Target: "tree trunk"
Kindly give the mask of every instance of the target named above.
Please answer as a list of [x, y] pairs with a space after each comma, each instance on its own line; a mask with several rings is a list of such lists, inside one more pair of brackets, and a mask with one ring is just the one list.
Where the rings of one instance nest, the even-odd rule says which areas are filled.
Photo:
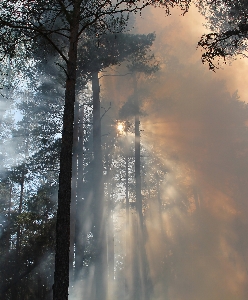
[[130, 206], [129, 202], [129, 198], [128, 181], [128, 152], [126, 148], [125, 159], [125, 189], [126, 211], [126, 235], [128, 235], [129, 231], [129, 206]]
[[[111, 196], [111, 180], [113, 175], [110, 167], [111, 163], [109, 147], [106, 146], [106, 153], [105, 157], [106, 167], [106, 178], [107, 178], [105, 182], [107, 183], [107, 205], [108, 209], [107, 220], [107, 254], [108, 270], [108, 274], [109, 284], [111, 284], [110, 289], [107, 290], [113, 292], [114, 272], [114, 256], [115, 252], [114, 245], [114, 233], [113, 212], [113, 200]], [[112, 299], [113, 298], [113, 294], [109, 295], [110, 299]]]
[[[5, 246], [4, 252], [4, 256], [7, 257], [9, 256], [10, 248], [10, 241], [11, 235], [10, 230], [11, 232], [11, 213], [12, 195], [12, 182], [10, 182], [9, 191], [8, 209], [7, 228], [6, 227], [5, 239], [4, 248]], [[5, 266], [5, 263], [7, 268], [6, 259], [4, 264]], [[5, 270], [5, 267], [4, 268]]]
[[134, 76], [134, 97], [135, 111], [136, 109], [135, 116], [135, 181], [136, 201], [136, 207], [139, 218], [141, 228], [143, 224], [142, 204], [141, 185], [140, 162], [140, 129], [139, 110], [140, 112], [139, 105], [137, 89], [137, 79], [135, 75]]
[[94, 254], [94, 259], [93, 263], [95, 267], [95, 300], [105, 300], [107, 293], [107, 268], [106, 225], [106, 219], [104, 201], [103, 169], [102, 162], [101, 135], [101, 127], [100, 104], [100, 100], [99, 96], [100, 90], [98, 72], [93, 72], [92, 75], [93, 104], [93, 153], [94, 157], [93, 162], [93, 180], [94, 184], [93, 191], [93, 201], [92, 205], [93, 213], [93, 224]]
[[[16, 241], [15, 258], [15, 268], [14, 272], [13, 281], [17, 281], [19, 277], [20, 269], [20, 255], [21, 241], [20, 243], [21, 235], [21, 228], [20, 223], [17, 227], [17, 237]], [[20, 195], [19, 200], [18, 215], [20, 216], [22, 212], [23, 200], [24, 189], [25, 171], [25, 165], [24, 163], [23, 167], [20, 180]], [[19, 298], [18, 289], [18, 285], [14, 285], [11, 293], [12, 295], [12, 299], [14, 300], [18, 300]]]
[[72, 166], [71, 195], [71, 203], [70, 224], [70, 277], [71, 287], [74, 280], [74, 272], [73, 268], [74, 258], [74, 251], [75, 235], [76, 213], [77, 190], [78, 165], [78, 135], [79, 127], [78, 123], [79, 113], [79, 105], [78, 101], [75, 102], [74, 119], [73, 140], [73, 149]]
[[139, 124], [140, 126], [139, 114], [135, 115], [135, 178], [136, 184], [135, 188], [136, 192], [136, 206], [139, 218], [141, 229], [143, 226], [143, 221], [142, 204], [141, 185], [141, 180], [140, 167], [141, 169], [140, 160], [140, 131]]
[[72, 21], [70, 25], [70, 39], [67, 66], [67, 75], [65, 95], [65, 102], [63, 118], [63, 123], [62, 138], [60, 158], [60, 167], [59, 182], [58, 201], [56, 231], [56, 241], [55, 266], [53, 292], [53, 300], [68, 300], [69, 274], [69, 259], [70, 237], [70, 213], [71, 191], [72, 163], [73, 130], [74, 112], [76, 77], [77, 51], [78, 43], [78, 35], [80, 11], [80, 1], [74, 1], [74, 8], [72, 14]]
[[82, 273], [84, 262], [84, 258], [86, 235], [87, 233], [85, 229], [85, 224], [87, 217], [86, 205], [85, 205], [87, 197], [87, 192], [88, 188], [84, 188], [85, 186], [85, 182], [83, 182], [85, 162], [84, 161], [84, 150], [83, 152], [84, 146], [84, 105], [81, 106], [79, 113], [79, 120], [78, 143], [78, 167], [77, 190], [77, 194], [76, 213], [75, 236], [75, 265], [74, 280], [81, 280], [83, 277], [79, 277]]
[[193, 194], [196, 208], [196, 212], [199, 213], [200, 211], [200, 195], [198, 187], [195, 185], [191, 188], [193, 189]]
[[140, 112], [138, 96], [137, 89], [137, 79], [134, 74], [134, 97], [136, 113], [135, 116], [135, 182], [136, 198], [137, 220], [137, 226], [135, 238], [134, 253], [135, 253], [134, 272], [135, 276], [134, 277], [134, 299], [141, 300], [146, 300], [150, 298], [151, 281], [148, 274], [149, 273], [149, 269], [145, 246], [146, 232], [143, 218], [142, 205], [141, 182], [141, 172], [140, 133], [140, 120], [139, 116]]

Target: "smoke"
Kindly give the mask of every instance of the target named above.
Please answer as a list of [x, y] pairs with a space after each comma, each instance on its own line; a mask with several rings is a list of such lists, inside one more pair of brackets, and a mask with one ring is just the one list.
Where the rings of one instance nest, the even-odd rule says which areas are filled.
[[[147, 234], [146, 249], [151, 277], [154, 288], [154, 300], [164, 299], [183, 300], [193, 299], [206, 300], [211, 299], [246, 300], [248, 295], [248, 274], [247, 203], [247, 180], [248, 176], [247, 153], [248, 146], [247, 131], [248, 116], [246, 83], [247, 63], [242, 60], [234, 61], [231, 66], [225, 65], [215, 73], [211, 72], [200, 62], [201, 51], [196, 49], [197, 42], [202, 34], [208, 30], [201, 25], [205, 21], [194, 8], [185, 16], [177, 16], [177, 10], [173, 11], [171, 16], [165, 18], [164, 11], [150, 8], [142, 13], [143, 19], [137, 19], [136, 30], [140, 33], [156, 32], [157, 37], [153, 47], [154, 55], [159, 58], [161, 68], [152, 79], [139, 80], [138, 89], [149, 91], [150, 96], [143, 105], [146, 115], [141, 118], [141, 144], [148, 148], [152, 145], [154, 151], [168, 168], [168, 172], [160, 182], [161, 209], [155, 201], [149, 203], [149, 213], [146, 218]], [[127, 88], [131, 80], [115, 77], [104, 80], [104, 94], [121, 108], [132, 93], [132, 88]], [[119, 72], [124, 72], [124, 67], [120, 67]]]

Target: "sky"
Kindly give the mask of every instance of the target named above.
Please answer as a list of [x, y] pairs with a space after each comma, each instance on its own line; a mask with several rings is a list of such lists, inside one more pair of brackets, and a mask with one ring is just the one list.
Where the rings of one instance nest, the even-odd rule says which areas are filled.
[[[238, 58], [230, 64], [223, 64], [223, 68], [212, 72], [201, 61], [201, 49], [195, 49], [202, 34], [208, 31], [203, 25], [204, 19], [193, 6], [185, 16], [181, 16], [178, 9], [173, 10], [171, 16], [166, 16], [162, 9], [149, 8], [143, 11], [141, 18], [137, 17], [134, 32], [145, 33], [156, 32], [156, 38], [152, 50], [160, 62], [160, 71], [151, 78], [141, 78], [138, 84], [142, 104], [146, 114], [141, 119], [141, 142], [144, 147], [150, 147], [168, 167], [168, 173], [161, 183], [162, 201], [175, 204], [160, 215], [155, 213], [147, 220], [148, 240], [146, 246], [154, 288], [154, 300], [244, 300], [248, 298], [248, 242], [247, 235], [248, 223], [246, 218], [248, 211], [247, 198], [248, 192], [247, 185], [248, 167], [247, 163], [248, 135], [248, 110], [244, 102], [248, 102], [247, 78], [248, 60]], [[133, 90], [129, 86], [131, 79], [108, 78], [102, 81], [105, 96], [111, 99], [117, 106], [121, 107]], [[182, 212], [179, 204], [186, 198], [187, 212]], [[164, 254], [164, 264], [161, 268], [161, 258]], [[159, 230], [161, 223], [163, 233]], [[158, 220], [161, 216], [160, 226]]]

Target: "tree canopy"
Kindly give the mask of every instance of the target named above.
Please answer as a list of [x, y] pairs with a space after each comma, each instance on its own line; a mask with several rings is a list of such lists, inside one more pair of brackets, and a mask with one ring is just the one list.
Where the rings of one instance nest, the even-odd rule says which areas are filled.
[[214, 62], [215, 58], [223, 58], [224, 61], [237, 55], [241, 55], [245, 56], [245, 51], [247, 51], [248, 25], [248, 5], [247, 1], [239, 0], [234, 1], [228, 0], [216, 0], [209, 2], [210, 1], [201, 0], [197, 4], [201, 13], [205, 16], [208, 22], [208, 27], [214, 32], [203, 35], [198, 43], [205, 51], [202, 56], [203, 63], [208, 63], [210, 69], [213, 70], [218, 67], [219, 63]]

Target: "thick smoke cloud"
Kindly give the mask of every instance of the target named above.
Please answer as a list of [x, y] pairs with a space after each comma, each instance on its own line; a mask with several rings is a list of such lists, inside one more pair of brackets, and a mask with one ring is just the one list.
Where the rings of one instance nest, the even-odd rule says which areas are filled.
[[[154, 149], [168, 166], [169, 171], [161, 185], [161, 199], [168, 208], [158, 213], [153, 202], [150, 216], [147, 220], [148, 240], [146, 244], [151, 275], [154, 286], [155, 299], [192, 300], [192, 299], [203, 300], [213, 299], [244, 300], [248, 298], [248, 262], [247, 215], [248, 211], [247, 200], [248, 190], [247, 186], [248, 170], [247, 160], [248, 138], [247, 132], [248, 108], [244, 102], [248, 101], [245, 85], [246, 81], [247, 63], [242, 60], [233, 61], [232, 66], [226, 65], [215, 73], [211, 72], [200, 62], [201, 51], [196, 49], [197, 41], [206, 30], [202, 25], [203, 19], [194, 8], [187, 16], [178, 16], [178, 11], [173, 11], [172, 16], [165, 18], [163, 11], [151, 9], [145, 11], [141, 20], [137, 19], [138, 26], [136, 30], [140, 33], [157, 32], [153, 50], [161, 63], [161, 69], [153, 78], [141, 80], [138, 88], [143, 91], [140, 96], [150, 94], [142, 104], [148, 115], [141, 118], [142, 134], [142, 142], [144, 146], [154, 145]], [[127, 88], [129, 79], [113, 77], [104, 80], [105, 94], [121, 107], [132, 92]]]

